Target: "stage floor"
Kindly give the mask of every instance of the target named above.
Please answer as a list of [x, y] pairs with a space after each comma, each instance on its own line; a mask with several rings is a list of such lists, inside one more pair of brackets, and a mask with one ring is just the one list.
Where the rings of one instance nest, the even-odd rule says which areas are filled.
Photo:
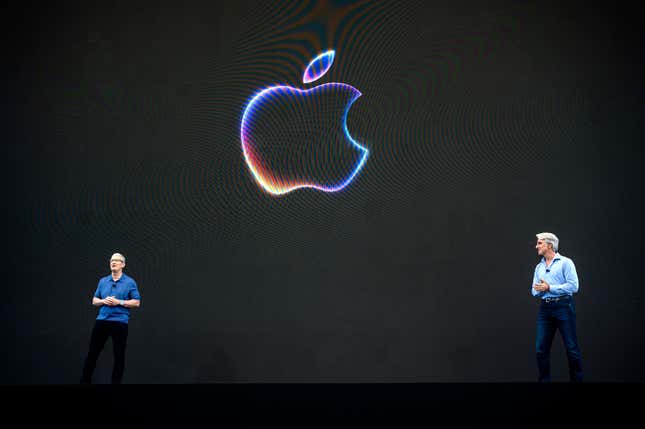
[[505, 426], [543, 423], [593, 421], [618, 423], [632, 419], [641, 420], [643, 410], [639, 403], [644, 391], [642, 383], [584, 383], [580, 384], [558, 383], [545, 384], [529, 383], [477, 383], [323, 384], [202, 384], [168, 385], [36, 385], [2, 385], [2, 408], [5, 413], [20, 413], [22, 422], [38, 420], [47, 422], [76, 420], [110, 425], [112, 420], [125, 423], [162, 424], [170, 421], [195, 424], [226, 422], [234, 425], [247, 423], [292, 422], [304, 428], [334, 423], [338, 418], [346, 422], [364, 423], [371, 422], [428, 426], [438, 422], [474, 424], [488, 422]]

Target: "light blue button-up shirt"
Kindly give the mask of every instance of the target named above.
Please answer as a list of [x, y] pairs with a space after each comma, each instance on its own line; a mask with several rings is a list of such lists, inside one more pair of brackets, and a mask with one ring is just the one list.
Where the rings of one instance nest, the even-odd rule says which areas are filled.
[[[557, 252], [549, 267], [546, 266], [546, 261], [544, 256], [535, 268], [533, 283], [531, 286], [531, 292], [533, 296], [538, 296], [543, 299], [546, 298], [552, 298], [567, 295], [572, 295], [578, 291], [579, 285], [577, 273], [573, 261]], [[545, 282], [549, 284], [550, 288], [547, 292], [536, 292], [532, 285], [540, 283], [540, 279], [544, 279]]]

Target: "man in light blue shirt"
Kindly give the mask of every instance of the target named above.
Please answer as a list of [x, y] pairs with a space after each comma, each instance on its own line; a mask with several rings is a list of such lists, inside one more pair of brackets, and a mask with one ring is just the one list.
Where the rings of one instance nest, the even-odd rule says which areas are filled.
[[577, 273], [572, 260], [559, 254], [558, 249], [559, 240], [554, 234], [547, 232], [536, 234], [537, 240], [536, 248], [538, 253], [542, 258], [535, 268], [533, 283], [531, 290], [533, 296], [539, 297], [541, 301], [537, 322], [536, 354], [539, 377], [538, 382], [551, 382], [550, 365], [550, 353], [552, 343], [556, 330], [560, 330], [566, 350], [568, 361], [570, 382], [581, 382], [583, 377], [581, 354], [577, 339], [576, 328], [576, 312], [573, 299], [573, 294], [578, 292], [579, 286]]

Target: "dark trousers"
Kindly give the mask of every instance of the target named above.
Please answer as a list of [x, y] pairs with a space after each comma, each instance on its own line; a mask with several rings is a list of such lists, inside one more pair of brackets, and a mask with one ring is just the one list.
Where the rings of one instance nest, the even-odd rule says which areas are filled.
[[126, 323], [112, 321], [96, 320], [92, 331], [89, 349], [84, 365], [81, 378], [81, 383], [91, 383], [91, 378], [96, 366], [97, 360], [108, 338], [112, 338], [114, 361], [112, 376], [112, 384], [120, 384], [124, 373], [125, 358], [128, 330], [128, 324]]
[[562, 300], [548, 303], [543, 301], [540, 306], [537, 323], [536, 352], [539, 382], [551, 382], [550, 354], [552, 342], [557, 329], [559, 330], [566, 350], [569, 372], [569, 380], [573, 382], [581, 382], [583, 378], [582, 362], [580, 349], [578, 344], [576, 330], [576, 313], [573, 298], [569, 298]]

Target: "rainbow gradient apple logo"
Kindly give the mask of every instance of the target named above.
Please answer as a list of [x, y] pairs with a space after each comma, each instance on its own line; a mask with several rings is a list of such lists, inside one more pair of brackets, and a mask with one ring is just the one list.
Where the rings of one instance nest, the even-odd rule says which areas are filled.
[[[346, 123], [347, 115], [351, 105], [363, 94], [352, 86], [344, 83], [333, 82], [319, 85], [309, 89], [300, 89], [283, 85], [271, 86], [254, 95], [244, 109], [241, 124], [241, 142], [245, 160], [257, 183], [267, 192], [274, 195], [282, 195], [300, 188], [312, 188], [326, 192], [337, 192], [351, 183], [365, 164], [369, 151], [350, 136]], [[308, 64], [303, 75], [303, 84], [315, 82], [328, 71], [335, 57], [335, 50], [330, 50], [319, 55]], [[277, 122], [276, 115], [284, 119]]]

